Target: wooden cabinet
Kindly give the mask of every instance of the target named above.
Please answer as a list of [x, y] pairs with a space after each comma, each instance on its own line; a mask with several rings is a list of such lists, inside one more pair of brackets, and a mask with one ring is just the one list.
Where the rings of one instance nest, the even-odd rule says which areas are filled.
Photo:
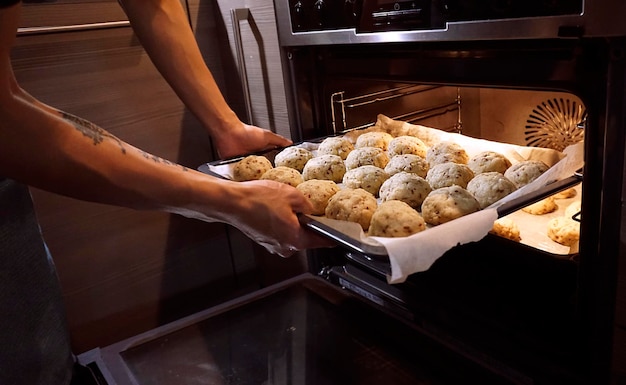
[[217, 5], [221, 17], [219, 21], [223, 26], [230, 49], [225, 58], [230, 64], [229, 79], [237, 79], [232, 86], [239, 87], [242, 91], [245, 114], [247, 122], [273, 131], [287, 137], [291, 136], [289, 128], [289, 120], [283, 71], [274, 10], [273, 0], [218, 0]]
[[[211, 305], [254, 287], [254, 279], [245, 278], [255, 269], [254, 261], [243, 249], [233, 251], [226, 225], [205, 223], [167, 214], [143, 212], [79, 201], [33, 189], [32, 193], [44, 235], [55, 261], [63, 288], [75, 352], [79, 353], [98, 346], [106, 345]], [[199, 123], [185, 108], [156, 70], [136, 38], [115, 1], [84, 1], [23, 4], [23, 27], [49, 27], [34, 33], [32, 29], [21, 29], [12, 55], [15, 73], [22, 87], [44, 102], [92, 121], [133, 145], [159, 156], [193, 168], [211, 159], [213, 153], [209, 138]], [[214, 75], [222, 81], [221, 67], [216, 66]]]

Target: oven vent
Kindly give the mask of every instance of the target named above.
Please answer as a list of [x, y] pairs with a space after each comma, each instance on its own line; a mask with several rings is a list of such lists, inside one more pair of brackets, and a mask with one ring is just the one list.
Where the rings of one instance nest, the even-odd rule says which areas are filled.
[[576, 101], [564, 98], [554, 98], [542, 102], [533, 109], [526, 122], [525, 131], [525, 139], [528, 146], [550, 148], [561, 151], [570, 145], [583, 140], [584, 136], [584, 123], [586, 112], [584, 106], [580, 103]]

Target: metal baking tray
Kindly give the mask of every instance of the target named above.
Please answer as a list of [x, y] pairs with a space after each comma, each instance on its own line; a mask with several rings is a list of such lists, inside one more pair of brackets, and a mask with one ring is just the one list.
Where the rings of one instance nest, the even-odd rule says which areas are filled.
[[[302, 225], [336, 242], [351, 251], [360, 253], [367, 257], [381, 261], [389, 261], [387, 249], [381, 244], [373, 244], [365, 242], [358, 238], [345, 233], [323, 223], [316, 216], [300, 214], [299, 219]], [[523, 208], [555, 194], [580, 184], [582, 180], [582, 173], [577, 173], [569, 177], [550, 184], [530, 193], [505, 203], [496, 210], [499, 218], [509, 215]], [[275, 155], [287, 147], [283, 147], [265, 151], [206, 163], [199, 166], [198, 170], [207, 174], [224, 179], [229, 179], [229, 177], [214, 170], [235, 163], [250, 155], [261, 155], [267, 157], [273, 164]], [[325, 138], [319, 138], [303, 142], [295, 143], [291, 146], [307, 146], [313, 143], [320, 143]]]

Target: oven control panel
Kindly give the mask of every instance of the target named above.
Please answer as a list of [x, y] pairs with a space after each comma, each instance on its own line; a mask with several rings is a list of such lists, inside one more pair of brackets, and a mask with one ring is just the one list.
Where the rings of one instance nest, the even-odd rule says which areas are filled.
[[570, 15], [580, 15], [583, 11], [583, 0], [403, 0], [399, 1], [389, 0], [289, 0], [291, 24], [293, 33], [324, 30], [356, 29], [357, 32], [371, 32], [444, 29], [447, 22], [477, 21]]

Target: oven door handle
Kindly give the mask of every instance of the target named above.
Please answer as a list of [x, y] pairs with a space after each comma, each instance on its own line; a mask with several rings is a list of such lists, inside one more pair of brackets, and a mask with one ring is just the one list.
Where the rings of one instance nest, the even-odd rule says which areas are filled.
[[245, 20], [249, 21], [251, 13], [249, 8], [236, 8], [231, 10], [231, 16], [234, 38], [234, 42], [237, 55], [238, 68], [243, 90], [244, 98], [248, 120], [248, 124], [254, 124], [253, 121], [251, 98], [244, 53], [242, 36], [241, 31], [241, 22]]

